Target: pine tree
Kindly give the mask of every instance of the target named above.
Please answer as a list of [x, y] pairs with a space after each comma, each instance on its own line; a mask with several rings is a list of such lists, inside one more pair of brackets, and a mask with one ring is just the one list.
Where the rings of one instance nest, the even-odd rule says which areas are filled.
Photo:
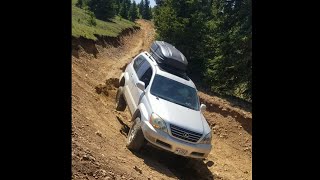
[[95, 16], [93, 12], [90, 11], [88, 12], [89, 16], [88, 22], [89, 26], [96, 26], [97, 25]]
[[144, 0], [141, 0], [140, 4], [139, 5], [139, 13], [142, 19], [143, 18], [145, 17], [144, 8]]
[[150, 8], [149, 4], [150, 6], [150, 1], [149, 0], [145, 0], [144, 9], [143, 7], [144, 11], [144, 17], [143, 18], [148, 20], [151, 19], [151, 12], [149, 8]]
[[151, 6], [149, 9], [150, 17], [151, 20], [153, 17], [153, 8]]
[[130, 9], [132, 4], [131, 1], [132, 0], [124, 0], [126, 1], [127, 9], [128, 11]]
[[115, 14], [118, 15], [119, 15], [120, 11], [120, 7], [121, 5], [120, 0], [116, 0], [115, 3]]
[[120, 7], [120, 11], [119, 15], [123, 18], [128, 19], [128, 15], [127, 4], [125, 0], [123, 0]]
[[82, 8], [83, 4], [83, 0], [78, 0], [78, 2], [76, 4], [77, 7]]
[[155, 3], [158, 5], [156, 6], [161, 6], [162, 5], [164, 0], [155, 0]]
[[130, 9], [129, 13], [130, 11], [130, 16], [129, 17], [131, 21], [135, 21], [137, 18], [138, 17], [137, 6], [135, 2], [134, 0], [130, 8]]
[[104, 20], [106, 20], [110, 18], [114, 17], [115, 13], [115, 11], [114, 0], [90, 0], [88, 3], [88, 4], [90, 11], [92, 11], [97, 19]]

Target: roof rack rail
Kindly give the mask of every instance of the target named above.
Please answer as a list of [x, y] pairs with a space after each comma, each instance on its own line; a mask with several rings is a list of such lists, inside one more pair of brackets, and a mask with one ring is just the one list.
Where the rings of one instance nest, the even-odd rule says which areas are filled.
[[187, 76], [186, 72], [178, 71], [175, 69], [171, 67], [160, 65], [158, 63], [158, 67], [162, 70], [171, 74], [175, 75], [184, 79], [188, 81], [191, 79]]
[[145, 53], [149, 58], [151, 61], [155, 61], [151, 58], [152, 56], [146, 52]]

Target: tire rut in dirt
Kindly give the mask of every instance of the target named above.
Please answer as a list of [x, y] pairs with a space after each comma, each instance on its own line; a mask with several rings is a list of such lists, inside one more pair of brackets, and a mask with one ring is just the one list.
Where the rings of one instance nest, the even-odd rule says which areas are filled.
[[130, 127], [125, 123], [124, 122], [121, 118], [122, 117], [117, 116], [116, 117], [118, 121], [121, 125], [120, 133], [126, 137], [127, 137], [128, 133], [129, 133]]

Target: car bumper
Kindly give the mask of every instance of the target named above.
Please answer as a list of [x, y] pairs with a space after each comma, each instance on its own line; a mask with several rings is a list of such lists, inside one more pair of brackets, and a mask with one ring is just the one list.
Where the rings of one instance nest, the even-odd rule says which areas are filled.
[[207, 157], [210, 152], [212, 148], [212, 144], [194, 144], [185, 142], [181, 140], [175, 138], [164, 132], [163, 131], [154, 129], [152, 125], [147, 121], [143, 121], [145, 122], [142, 122], [142, 129], [145, 139], [146, 139], [152, 144], [156, 146], [174, 153], [180, 155], [193, 158], [197, 158], [202, 159]]

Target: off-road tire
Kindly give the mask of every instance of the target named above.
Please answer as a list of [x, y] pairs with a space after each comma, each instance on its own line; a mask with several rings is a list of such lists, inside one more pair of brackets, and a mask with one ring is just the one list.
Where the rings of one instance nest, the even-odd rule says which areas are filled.
[[124, 111], [126, 107], [126, 105], [127, 105], [123, 95], [123, 88], [124, 87], [120, 86], [117, 91], [116, 98], [116, 110], [120, 111]]
[[146, 144], [146, 140], [145, 139], [142, 131], [141, 126], [138, 122], [140, 122], [140, 118], [138, 116], [134, 121], [131, 128], [130, 128], [127, 139], [127, 147], [129, 150], [136, 151], [136, 152], [140, 151], [145, 144]]

